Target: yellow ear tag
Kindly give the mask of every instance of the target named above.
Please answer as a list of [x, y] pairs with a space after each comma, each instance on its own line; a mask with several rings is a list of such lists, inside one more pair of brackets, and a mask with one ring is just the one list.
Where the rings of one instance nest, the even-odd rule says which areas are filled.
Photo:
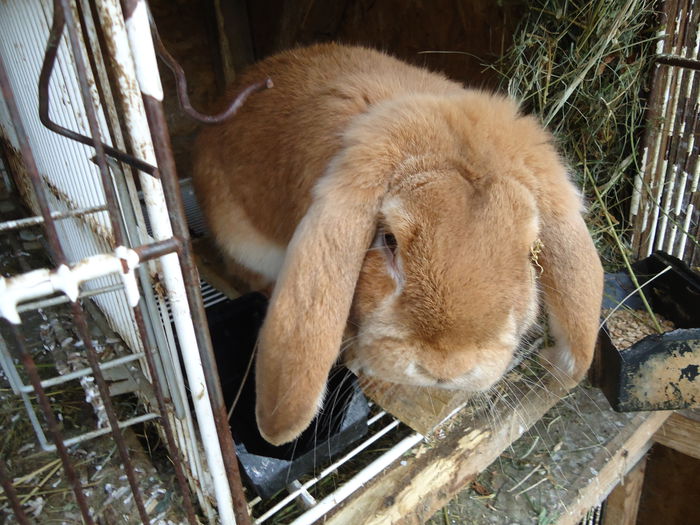
[[530, 257], [532, 262], [539, 270], [540, 277], [544, 272], [544, 268], [539, 264], [539, 256], [542, 252], [544, 246], [541, 240], [538, 237], [533, 244], [530, 249]]

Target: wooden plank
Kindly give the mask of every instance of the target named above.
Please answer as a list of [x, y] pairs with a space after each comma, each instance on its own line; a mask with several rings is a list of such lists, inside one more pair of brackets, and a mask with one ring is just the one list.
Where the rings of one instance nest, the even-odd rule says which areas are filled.
[[441, 430], [440, 435], [419, 446], [413, 458], [395, 463], [347, 502], [325, 518], [324, 523], [331, 525], [384, 525], [393, 523], [412, 524], [422, 524], [500, 455], [503, 450], [519, 437], [565, 394], [559, 387], [551, 386], [546, 390], [534, 390], [518, 392], [519, 406], [517, 412], [503, 405], [495, 407], [498, 417], [473, 420], [460, 414], [450, 420]]
[[580, 477], [568, 488], [568, 493], [576, 495], [567, 506], [567, 511], [556, 521], [556, 525], [577, 525], [588, 510], [602, 502], [624, 476], [647, 452], [653, 443], [653, 435], [669, 416], [671, 412], [665, 411], [636, 414], [630, 423], [621, 429], [620, 433], [600, 450], [592, 462], [583, 471]]
[[[536, 501], [551, 523], [576, 525], [589, 509], [601, 502], [631, 467], [642, 458], [653, 442], [651, 437], [669, 416], [669, 412], [619, 414], [611, 411], [599, 390], [580, 387], [547, 415], [548, 424], [538, 423], [538, 429], [528, 435], [524, 443], [514, 441], [543, 416], [562, 394], [538, 389], [533, 391], [513, 390], [510, 399], [485, 418], [471, 418], [459, 413], [417, 449], [414, 456], [393, 465], [326, 518], [325, 523], [336, 525], [364, 524], [381, 525], [396, 523], [421, 524], [464, 489], [483, 471], [499, 474], [504, 483], [497, 488], [492, 485], [493, 499], [476, 497], [472, 492], [460, 501], [460, 506], [473, 505], [469, 515], [473, 523], [501, 523], [526, 522]], [[507, 463], [515, 464], [520, 470], [504, 472]], [[528, 454], [533, 463], [525, 469], [522, 459]], [[567, 441], [571, 436], [588, 435], [578, 442]], [[539, 440], [540, 452], [533, 444]]]
[[603, 525], [635, 525], [637, 521], [637, 517], [643, 484], [646, 462], [646, 456], [644, 456], [612, 491], [606, 501], [603, 521]]
[[419, 388], [380, 381], [373, 378], [361, 378], [360, 384], [365, 395], [386, 411], [420, 434], [426, 435], [430, 433], [456, 410], [465, 405], [472, 395], [468, 392], [426, 387]]
[[700, 460], [700, 421], [685, 416], [675, 412], [654, 435], [654, 440], [663, 445]]

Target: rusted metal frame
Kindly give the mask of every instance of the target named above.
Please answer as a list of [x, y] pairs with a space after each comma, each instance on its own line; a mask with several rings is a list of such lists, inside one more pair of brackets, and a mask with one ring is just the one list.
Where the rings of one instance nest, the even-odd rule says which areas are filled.
[[[77, 24], [69, 1], [55, 0], [54, 5], [54, 14], [62, 10], [64, 22], [67, 27], [76, 65], [83, 100], [95, 150], [116, 245], [123, 245], [125, 236], [117, 204], [117, 200], [108, 167], [97, 121], [97, 116], [91, 97], [86, 68], [81, 51]], [[78, 301], [72, 303], [75, 321], [86, 349], [86, 354], [105, 406], [110, 425], [132, 492], [141, 519], [145, 524], [149, 520], [128, 449], [119, 425], [106, 382], [99, 368], [99, 362], [88, 331], [86, 315]]]
[[[94, 524], [85, 496], [82, 485], [72, 463], [63, 439], [58, 422], [52, 410], [47, 396], [41, 385], [41, 380], [35, 363], [25, 346], [24, 339], [18, 326], [10, 324], [11, 331], [23, 364], [36, 393], [38, 403], [47, 423], [48, 429], [54, 442], [66, 476], [73, 491], [84, 522], [88, 525]], [[62, 263], [66, 260], [54, 225], [50, 220], [50, 211], [38, 171], [10, 85], [2, 56], [0, 56], [0, 85], [11, 119], [14, 124], [15, 133], [20, 146], [20, 151], [35, 193], [35, 198], [44, 219], [44, 227], [51, 252], [56, 259]]]
[[[25, 218], [7, 221], [0, 223], [0, 232], [10, 231], [33, 226], [40, 225], [44, 222], [44, 218], [39, 216]], [[86, 215], [103, 211], [106, 211], [106, 206], [102, 205], [89, 207], [71, 210], [66, 212], [51, 212], [51, 218], [54, 220], [59, 220], [79, 217]]]
[[[36, 366], [31, 356], [26, 350], [23, 337], [18, 327], [13, 325], [13, 334], [21, 354], [23, 363], [26, 369], [60, 457], [67, 477], [72, 486], [79, 507], [85, 523], [93, 523], [82, 487], [69, 457], [59, 425], [52, 411], [45, 392], [42, 387]], [[3, 94], [8, 104], [11, 116], [16, 125], [20, 148], [28, 170], [42, 214], [43, 221], [53, 258], [60, 264], [66, 264], [66, 259], [58, 238], [38, 172], [9, 86], [9, 82], [0, 57], [0, 78]], [[142, 248], [142, 256], [146, 258], [178, 249], [176, 241]], [[133, 468], [128, 457], [124, 463], [127, 472], [132, 471], [130, 482], [143, 521], [147, 522], [148, 518], [145, 513], [133, 472]], [[83, 327], [81, 331], [86, 348], [91, 348], [91, 340], [85, 332], [86, 325], [85, 316], [78, 302], [74, 303], [76, 318]], [[180, 483], [191, 523], [197, 523], [192, 520], [193, 512], [187, 484]], [[123, 437], [111, 417], [110, 422], [116, 442], [123, 442]], [[108, 389], [100, 389], [105, 403], [110, 405]], [[87, 353], [95, 359], [90, 362], [93, 372], [95, 372], [96, 356], [93, 349]], [[161, 416], [164, 428], [168, 428], [172, 438], [172, 430], [166, 417]], [[96, 380], [102, 379], [103, 387], [107, 387], [97, 367]], [[179, 456], [170, 453], [174, 463], [179, 463]], [[62, 8], [55, 1], [54, 6], [56, 12], [62, 12]], [[114, 409], [106, 407], [108, 415], [114, 417]], [[91, 107], [91, 101], [88, 97], [88, 114]], [[181, 483], [185, 477], [181, 475], [177, 477]], [[91, 141], [92, 145], [97, 144], [99, 148], [99, 141]], [[182, 475], [181, 462], [178, 466]], [[169, 445], [174, 445], [171, 438]], [[105, 193], [110, 189], [108, 184]], [[119, 222], [114, 226], [119, 227]]]
[[18, 523], [21, 525], [30, 525], [30, 522], [23, 510], [15, 489], [6, 467], [6, 465], [2, 458], [0, 458], [0, 484], [3, 487], [5, 495], [8, 499]]
[[147, 335], [142, 309], [138, 305], [133, 310], [134, 316], [139, 334], [143, 342], [146, 359], [152, 377], [152, 381], [160, 415], [161, 423], [165, 434], [168, 453], [175, 471], [176, 478], [183, 498], [183, 503], [189, 524], [195, 525], [199, 523], [196, 517], [192, 500], [183, 467], [183, 460], [176, 442], [170, 420], [168, 416], [167, 406], [159, 380], [154, 355], [154, 350]]
[[76, 471], [70, 459], [59, 424], [51, 408], [48, 397], [41, 386], [41, 379], [35, 363], [25, 345], [23, 336], [18, 325], [8, 323], [22, 363], [34, 389], [39, 406], [46, 420], [48, 430], [56, 446], [56, 450], [61, 460], [64, 472], [73, 490], [84, 521], [88, 525], [94, 525], [94, 521], [91, 516], [85, 494]]
[[253, 84], [244, 89], [229, 105], [226, 109], [219, 113], [214, 115], [206, 115], [194, 109], [188, 95], [187, 82], [185, 74], [183, 69], [167, 50], [161, 40], [155, 24], [151, 18], [150, 24], [152, 35], [155, 44], [155, 48], [158, 56], [173, 73], [176, 83], [177, 93], [181, 108], [190, 117], [202, 123], [209, 124], [214, 124], [223, 122], [233, 116], [245, 102], [248, 97], [256, 92], [273, 87], [273, 81], [269, 78]]
[[[54, 0], [54, 8], [52, 25], [39, 78], [38, 92], [39, 96], [39, 115], [41, 123], [48, 129], [67, 138], [89, 146], [96, 147], [95, 140], [64, 127], [54, 122], [50, 118], [49, 110], [50, 106], [49, 85], [62, 35], [66, 24], [65, 15], [61, 9], [56, 9], [56, 0]], [[155, 167], [141, 160], [108, 145], [100, 143], [101, 147], [107, 155], [148, 174], [154, 175], [158, 172]]]
[[179, 240], [181, 249], [178, 253], [191, 315], [194, 326], [200, 327], [195, 332], [214, 418], [231, 492], [236, 520], [240, 525], [250, 525], [250, 520], [247, 504], [242, 487], [235, 448], [228, 419], [209, 332], [206, 330], [207, 320], [201, 296], [199, 279], [191, 251], [191, 245], [171, 146], [169, 134], [161, 102], [148, 95], [143, 94], [144, 105], [152, 137], [165, 198], [170, 214], [174, 236]]
[[[96, 151], [97, 163], [99, 167], [117, 244], [123, 244], [125, 237], [120, 217], [117, 212], [116, 199], [105, 156], [109, 147], [101, 142], [94, 108], [91, 102], [84, 63], [80, 54], [76, 23], [72, 16], [69, 1], [54, 0], [54, 9], [56, 14], [60, 3], [63, 9], [62, 17], [54, 15], [53, 33], [59, 34], [53, 38], [59, 39], [65, 25], [67, 25], [75, 57], [84, 102], [93, 139], [86, 138]], [[173, 431], [169, 420], [156, 365], [148, 339], [142, 310], [139, 304], [133, 308], [134, 315], [145, 352], [157, 400], [171, 460], [176, 472], [189, 522], [193, 524], [197, 523], [178, 448], [175, 443]], [[156, 258], [172, 252], [178, 252], [180, 243], [175, 239], [168, 240], [140, 246], [136, 250], [141, 260]], [[126, 447], [120, 447], [120, 453], [142, 521], [148, 522], [148, 517], [145, 511], [136, 479]], [[109, 396], [108, 387], [99, 372], [94, 375], [102, 396], [115, 439], [118, 443], [124, 440], [121, 436]], [[81, 335], [85, 336], [84, 342], [91, 367], [95, 370], [99, 365], [90, 340], [84, 315], [79, 304], [74, 302], [75, 310]], [[138, 169], [154, 175], [158, 172], [153, 166], [114, 150], [114, 157]], [[49, 66], [44, 82], [46, 87], [45, 110], [48, 116], [48, 79], [56, 54], [57, 44], [50, 42], [47, 54], [52, 53], [53, 57], [49, 56]], [[73, 139], [84, 142], [80, 137], [72, 136]]]

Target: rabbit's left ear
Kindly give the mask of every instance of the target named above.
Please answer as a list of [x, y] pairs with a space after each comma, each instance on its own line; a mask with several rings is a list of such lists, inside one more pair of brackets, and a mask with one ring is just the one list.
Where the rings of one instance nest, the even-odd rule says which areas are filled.
[[582, 379], [591, 364], [598, 331], [603, 288], [603, 271], [598, 254], [580, 212], [580, 201], [572, 185], [565, 180], [559, 185], [555, 184], [546, 189], [540, 203], [540, 238], [542, 242], [542, 250], [538, 260], [543, 269], [541, 277], [542, 290], [548, 311], [551, 331], [555, 339], [556, 346], [543, 350], [542, 354], [546, 364], [564, 386], [570, 387]]
[[384, 160], [380, 160], [357, 147], [347, 149], [333, 161], [315, 189], [314, 200], [296, 230], [288, 247], [283, 267], [276, 283], [264, 323], [259, 336], [256, 370], [256, 414], [259, 430], [268, 442], [279, 445], [293, 440], [309, 425], [322, 404], [328, 374], [339, 353], [358, 277], [368, 248], [373, 238], [380, 202], [386, 190], [389, 168]]

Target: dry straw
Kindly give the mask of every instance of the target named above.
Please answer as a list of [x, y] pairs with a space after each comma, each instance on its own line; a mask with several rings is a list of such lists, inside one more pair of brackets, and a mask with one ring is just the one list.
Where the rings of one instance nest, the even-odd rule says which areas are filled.
[[588, 200], [589, 207], [588, 224], [606, 265], [612, 268], [624, 264], [629, 254], [628, 225], [625, 221], [634, 177], [637, 170], [645, 109], [649, 67], [653, 54], [657, 17], [654, 9], [657, 3], [650, 0], [602, 0], [594, 1], [539, 0], [528, 3], [528, 10], [514, 37], [513, 45], [493, 67], [502, 76], [502, 86], [513, 96], [521, 101], [525, 110], [536, 114], [555, 135]]

